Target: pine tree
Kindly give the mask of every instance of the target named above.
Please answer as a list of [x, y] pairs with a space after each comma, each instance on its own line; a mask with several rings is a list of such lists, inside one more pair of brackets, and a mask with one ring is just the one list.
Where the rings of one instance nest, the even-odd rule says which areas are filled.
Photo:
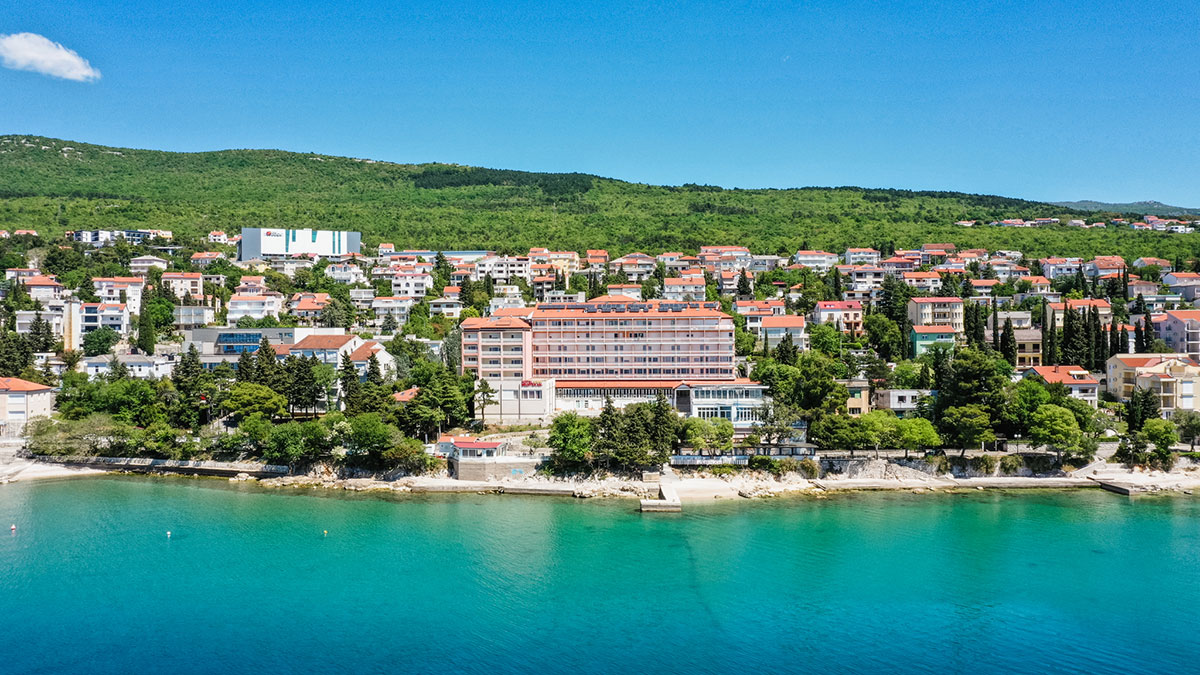
[[382, 386], [385, 382], [381, 367], [376, 355], [372, 353], [368, 360], [366, 374], [366, 381], [377, 386]]
[[786, 333], [781, 341], [776, 347], [773, 355], [775, 360], [784, 365], [795, 366], [798, 356], [798, 351], [794, 344], [790, 333]]
[[919, 375], [919, 388], [927, 390], [932, 388], [934, 384], [934, 380], [933, 373], [928, 363], [924, 363]]
[[381, 332], [386, 335], [394, 334], [398, 327], [397, 322], [393, 314], [388, 313], [383, 320], [381, 328]]
[[236, 371], [236, 381], [239, 383], [257, 383], [255, 356], [249, 351], [244, 351], [239, 354]]
[[679, 418], [674, 409], [667, 400], [663, 393], [659, 391], [654, 401], [651, 416], [651, 427], [649, 431], [650, 449], [653, 461], [660, 464], [669, 461], [671, 455], [674, 450], [679, 422]]
[[28, 338], [31, 347], [34, 352], [48, 352], [54, 346], [54, 338], [50, 324], [43, 317], [40, 311], [36, 311], [34, 320], [30, 325], [30, 330]]
[[753, 293], [750, 282], [744, 267], [741, 271], [738, 279], [736, 292], [740, 296], [745, 297], [749, 296]]
[[278, 392], [286, 392], [287, 388], [286, 375], [283, 366], [279, 361], [276, 352], [264, 336], [255, 355], [255, 382]]

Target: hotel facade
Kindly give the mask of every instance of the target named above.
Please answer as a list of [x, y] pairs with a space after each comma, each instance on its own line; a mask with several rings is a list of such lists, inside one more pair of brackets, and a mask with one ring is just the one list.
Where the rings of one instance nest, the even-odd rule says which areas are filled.
[[763, 386], [736, 377], [733, 318], [721, 312], [717, 303], [619, 300], [611, 296], [600, 302], [538, 305], [517, 316], [470, 318], [462, 321], [462, 373], [471, 372], [497, 389], [497, 403], [486, 412], [506, 420], [546, 420], [558, 412], [573, 410], [585, 414], [597, 414], [608, 397], [618, 406], [654, 399], [660, 392], [685, 415], [728, 418], [738, 427], [749, 427], [756, 419], [763, 400]]

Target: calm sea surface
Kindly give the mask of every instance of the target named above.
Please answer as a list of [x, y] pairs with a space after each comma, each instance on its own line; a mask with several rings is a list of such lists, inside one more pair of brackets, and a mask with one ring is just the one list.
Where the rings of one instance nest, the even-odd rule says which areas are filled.
[[212, 480], [101, 477], [0, 485], [0, 673], [330, 673], [895, 672], [1195, 672], [1200, 666], [1200, 499], [1185, 497], [1126, 498], [1098, 491], [947, 495], [876, 494], [687, 507], [684, 514], [639, 515], [633, 502], [485, 496], [382, 497], [320, 492], [280, 492]]

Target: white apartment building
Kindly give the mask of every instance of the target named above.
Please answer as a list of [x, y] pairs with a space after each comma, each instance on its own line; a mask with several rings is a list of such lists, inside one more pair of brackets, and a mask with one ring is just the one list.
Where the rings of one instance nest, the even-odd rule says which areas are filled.
[[815, 270], [823, 274], [838, 264], [838, 256], [832, 253], [816, 250], [798, 250], [793, 257], [793, 262]]
[[102, 302], [108, 304], [125, 304], [130, 314], [139, 315], [141, 311], [140, 303], [145, 281], [143, 277], [97, 277], [92, 279], [95, 292]]
[[150, 269], [156, 268], [162, 270], [166, 270], [170, 261], [151, 255], [146, 255], [131, 259], [129, 266], [131, 273], [136, 276], [144, 277], [148, 275]]
[[874, 266], [880, 264], [881, 256], [879, 251], [871, 248], [848, 248], [843, 255], [843, 263], [851, 265], [858, 265], [862, 264]]
[[342, 263], [327, 266], [324, 271], [326, 276], [333, 281], [340, 284], [351, 285], [361, 283], [367, 283], [367, 277], [356, 263]]
[[938, 272], [930, 271], [907, 271], [900, 274], [901, 278], [904, 283], [910, 286], [924, 291], [933, 293], [941, 290], [943, 284], [941, 276]]
[[664, 279], [663, 299], [674, 301], [701, 301], [706, 299], [706, 289], [703, 277], [699, 279], [668, 278]]
[[227, 306], [227, 319], [231, 324], [244, 317], [259, 319], [269, 316], [277, 319], [282, 311], [283, 299], [279, 293], [268, 292], [260, 295], [232, 295]]
[[784, 340], [786, 336], [790, 335], [793, 343], [799, 351], [806, 351], [809, 347], [805, 316], [787, 315], [782, 316], [774, 315], [761, 318], [760, 333], [767, 349], [773, 350]]
[[199, 299], [204, 299], [203, 274], [196, 272], [163, 272], [162, 277], [163, 283], [170, 287], [173, 294], [176, 298], [192, 297]]
[[528, 282], [532, 279], [531, 268], [532, 262], [528, 256], [508, 256], [490, 255], [479, 259], [474, 265], [474, 280], [479, 281], [490, 275], [494, 281], [507, 281], [514, 278], [524, 279]]

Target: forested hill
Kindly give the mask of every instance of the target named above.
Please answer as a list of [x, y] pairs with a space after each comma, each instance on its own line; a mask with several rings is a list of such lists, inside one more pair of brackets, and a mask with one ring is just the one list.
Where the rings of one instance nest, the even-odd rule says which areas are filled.
[[1184, 207], [1168, 205], [1157, 201], [1143, 201], [1123, 203], [1112, 203], [1087, 200], [1052, 203], [1067, 208], [1088, 211], [1109, 211], [1136, 214], [1140, 217], [1144, 215], [1152, 215], [1164, 218], [1183, 216], [1200, 217], [1200, 208]]
[[0, 135], [0, 229], [36, 229], [46, 238], [70, 229], [159, 228], [187, 236], [218, 230], [234, 233], [244, 226], [313, 227], [362, 231], [367, 245], [389, 240], [399, 247], [526, 250], [532, 245], [574, 250], [608, 248], [611, 252], [693, 250], [704, 244], [741, 244], [760, 252], [792, 251], [803, 245], [836, 251], [889, 241], [900, 247], [934, 241], [993, 248], [1020, 248], [1031, 254], [1191, 255], [1198, 253], [1196, 237], [1118, 230], [1096, 231], [1060, 227], [1029, 229], [954, 226], [955, 221], [1080, 215], [1062, 206], [992, 196], [847, 187], [776, 190], [742, 190], [693, 185], [651, 186], [581, 174], [549, 174], [437, 164], [409, 165], [322, 155], [263, 150], [180, 153], [107, 147], [40, 137]]

